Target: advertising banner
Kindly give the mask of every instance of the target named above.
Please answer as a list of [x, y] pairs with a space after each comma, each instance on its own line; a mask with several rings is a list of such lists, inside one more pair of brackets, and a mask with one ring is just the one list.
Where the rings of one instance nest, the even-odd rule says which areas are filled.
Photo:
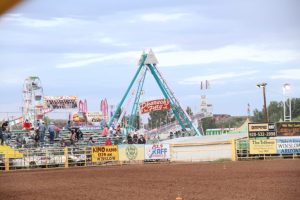
[[52, 109], [73, 109], [77, 108], [77, 97], [75, 96], [45, 96], [44, 98], [44, 102], [46, 107]]
[[85, 123], [86, 121], [86, 117], [85, 113], [81, 112], [75, 112], [77, 113], [73, 113], [72, 117], [72, 121], [76, 123]]
[[276, 140], [274, 139], [270, 139], [266, 140], [249, 140], [250, 150], [250, 154], [276, 154], [277, 152]]
[[159, 110], [169, 110], [170, 108], [170, 101], [167, 99], [157, 99], [159, 100], [154, 100], [140, 103], [140, 110], [142, 114], [145, 113], [146, 113]]
[[248, 134], [249, 138], [260, 137], [276, 137], [275, 124], [273, 123], [248, 123]]
[[88, 122], [93, 123], [99, 123], [101, 122], [103, 118], [103, 114], [100, 112], [87, 112], [86, 114], [87, 120]]
[[133, 160], [136, 161], [140, 160], [144, 160], [145, 156], [144, 155], [145, 145], [141, 144], [136, 145], [132, 144], [127, 144], [129, 145], [119, 145], [119, 160], [122, 161], [129, 161]]
[[300, 136], [300, 122], [278, 122], [280, 123], [276, 123], [277, 135], [278, 136]]
[[296, 138], [287, 137], [283, 138], [277, 139], [277, 153], [280, 154], [300, 154], [300, 137]]
[[154, 144], [150, 145], [145, 145], [145, 159], [147, 160], [156, 159], [154, 160], [159, 160], [170, 159], [170, 148], [169, 144]]
[[117, 145], [113, 145], [111, 146], [93, 146], [92, 149], [92, 162], [109, 161], [117, 161], [119, 158], [118, 146]]

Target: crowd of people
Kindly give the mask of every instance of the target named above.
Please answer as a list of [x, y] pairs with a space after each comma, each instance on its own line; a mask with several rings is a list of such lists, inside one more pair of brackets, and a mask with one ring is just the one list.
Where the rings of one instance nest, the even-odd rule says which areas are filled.
[[[146, 140], [144, 136], [135, 132], [124, 134], [122, 131], [125, 131], [119, 125], [110, 127], [106, 124], [103, 125], [102, 131], [98, 134], [93, 133], [88, 137], [83, 138], [83, 134], [79, 126], [73, 126], [72, 121], [68, 121], [66, 125], [62, 129], [69, 132], [69, 136], [66, 138], [66, 131], [61, 137], [61, 129], [52, 122], [48, 122], [48, 126], [43, 120], [37, 120], [33, 123], [30, 123], [29, 120], [25, 120], [23, 124], [23, 129], [29, 131], [25, 133], [18, 133], [12, 138], [15, 138], [15, 143], [18, 148], [27, 147], [43, 147], [48, 144], [52, 145], [53, 143], [62, 147], [70, 146], [85, 145], [91, 146], [98, 145], [106, 145], [129, 144], [146, 144]], [[8, 129], [8, 122], [4, 122], [1, 127], [0, 134], [0, 142], [2, 146], [6, 139], [10, 137]], [[124, 138], [124, 135], [128, 136]], [[96, 140], [92, 137], [94, 136]]]

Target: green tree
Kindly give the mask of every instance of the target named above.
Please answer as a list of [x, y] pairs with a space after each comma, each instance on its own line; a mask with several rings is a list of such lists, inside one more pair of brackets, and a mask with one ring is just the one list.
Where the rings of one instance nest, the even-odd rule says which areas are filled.
[[[271, 101], [267, 108], [268, 113], [270, 122], [277, 122], [281, 120], [283, 120], [283, 102]], [[295, 121], [300, 117], [300, 98], [292, 98], [291, 102], [292, 116], [292, 120]], [[253, 114], [253, 122], [264, 122], [264, 115], [263, 108], [260, 112], [258, 109], [254, 109]]]
[[300, 98], [292, 98], [291, 102], [292, 112], [292, 119], [300, 117]]
[[158, 111], [154, 111], [149, 113], [148, 124], [148, 126], [152, 129], [166, 124], [174, 121], [175, 119], [171, 110], [160, 110]]
[[271, 101], [269, 105], [268, 104], [268, 109], [269, 121], [272, 122], [276, 122], [281, 121], [279, 120], [283, 118], [283, 104], [280, 102], [275, 101]]
[[[208, 117], [210, 118], [203, 118], [198, 124], [202, 123], [202, 127], [204, 131], [206, 134], [206, 130], [209, 129], [216, 128], [216, 123], [214, 118], [212, 117]], [[197, 127], [200, 128], [201, 128], [201, 127]]]
[[187, 106], [186, 111], [186, 112], [189, 116], [193, 116], [193, 113], [191, 107]]
[[253, 110], [253, 114], [252, 121], [255, 122], [263, 122], [264, 120], [264, 116], [263, 112], [258, 110], [259, 109], [255, 109]]

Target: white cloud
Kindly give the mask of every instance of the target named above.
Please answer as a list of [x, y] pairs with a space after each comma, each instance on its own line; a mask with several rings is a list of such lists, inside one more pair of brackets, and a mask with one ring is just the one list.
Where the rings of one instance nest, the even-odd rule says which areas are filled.
[[242, 60], [246, 61], [265, 62], [287, 62], [297, 60], [299, 60], [300, 56], [300, 52], [291, 50], [279, 49], [270, 49], [264, 48], [257, 46], [226, 46], [220, 48], [209, 50], [187, 51], [182, 51], [170, 52], [162, 53], [157, 55], [158, 60], [162, 66], [171, 66], [188, 65], [203, 64], [216, 63], [237, 61]]
[[63, 18], [57, 18], [41, 19], [37, 19], [26, 17], [20, 14], [11, 14], [6, 17], [5, 16], [4, 20], [10, 22], [14, 22], [19, 24], [23, 26], [35, 28], [44, 28], [62, 26], [68, 24], [82, 23], [83, 21], [83, 20], [72, 18], [65, 17]]
[[[281, 63], [294, 61], [299, 60], [300, 56], [300, 52], [295, 50], [275, 49], [269, 49], [258, 46], [227, 46], [215, 49], [208, 50], [188, 51], [184, 51], [179, 48], [174, 44], [169, 45], [165, 45], [152, 48], [155, 53], [157, 58], [159, 62], [160, 67], [169, 67], [189, 65], [232, 62], [237, 61], [251, 61], [269, 63]], [[58, 65], [57, 68], [81, 67], [89, 64], [112, 60], [115, 62], [119, 60], [120, 63], [125, 62], [133, 63], [139, 59], [140, 51], [131, 51], [127, 52], [123, 52], [111, 54], [102, 54], [98, 56], [93, 57], [84, 59], [84, 58], [80, 61], [77, 59], [76, 63], [71, 59], [70, 63], [62, 64]], [[107, 39], [103, 40], [108, 42], [113, 40]], [[82, 54], [78, 55], [78, 56], [82, 57]]]
[[300, 69], [286, 69], [284, 70], [279, 70], [277, 74], [271, 76], [272, 79], [277, 79], [294, 80], [300, 80]]
[[96, 63], [113, 60], [126, 60], [130, 62], [131, 62], [135, 60], [138, 54], [138, 52], [132, 51], [128, 51], [128, 52], [112, 54], [95, 54], [97, 55], [91, 54], [84, 55], [80, 54], [68, 54], [66, 55], [71, 61], [67, 63], [60, 64], [55, 67], [59, 68], [71, 68], [82, 67], [91, 64]]
[[206, 81], [204, 80], [212, 81], [216, 81], [233, 78], [239, 77], [252, 75], [258, 72], [256, 71], [250, 71], [246, 72], [238, 73], [232, 72], [220, 74], [215, 74], [203, 76], [196, 76], [187, 78], [179, 82], [179, 84], [186, 84], [190, 85], [201, 84], [201, 81]]
[[129, 44], [125, 43], [119, 42], [114, 39], [110, 37], [101, 37], [98, 39], [94, 39], [99, 42], [99, 43], [112, 45], [117, 46], [126, 46]]
[[154, 13], [147, 13], [149, 14], [144, 14], [140, 16], [140, 19], [144, 21], [153, 22], [165, 22], [173, 20], [177, 20], [189, 14], [185, 13], [174, 13], [170, 14]]

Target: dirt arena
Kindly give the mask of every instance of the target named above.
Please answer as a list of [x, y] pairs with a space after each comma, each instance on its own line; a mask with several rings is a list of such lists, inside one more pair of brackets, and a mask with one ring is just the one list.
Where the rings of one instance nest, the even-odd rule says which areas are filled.
[[275, 161], [247, 161], [216, 163], [184, 164], [154, 164], [113, 166], [65, 169], [58, 169], [27, 171], [0, 172], [0, 200], [21, 199], [56, 199], [73, 199], [87, 199], [136, 200], [175, 200], [178, 194], [185, 200], [224, 199], [233, 200], [267, 199], [294, 200], [299, 199], [300, 193], [300, 160], [279, 160]]

